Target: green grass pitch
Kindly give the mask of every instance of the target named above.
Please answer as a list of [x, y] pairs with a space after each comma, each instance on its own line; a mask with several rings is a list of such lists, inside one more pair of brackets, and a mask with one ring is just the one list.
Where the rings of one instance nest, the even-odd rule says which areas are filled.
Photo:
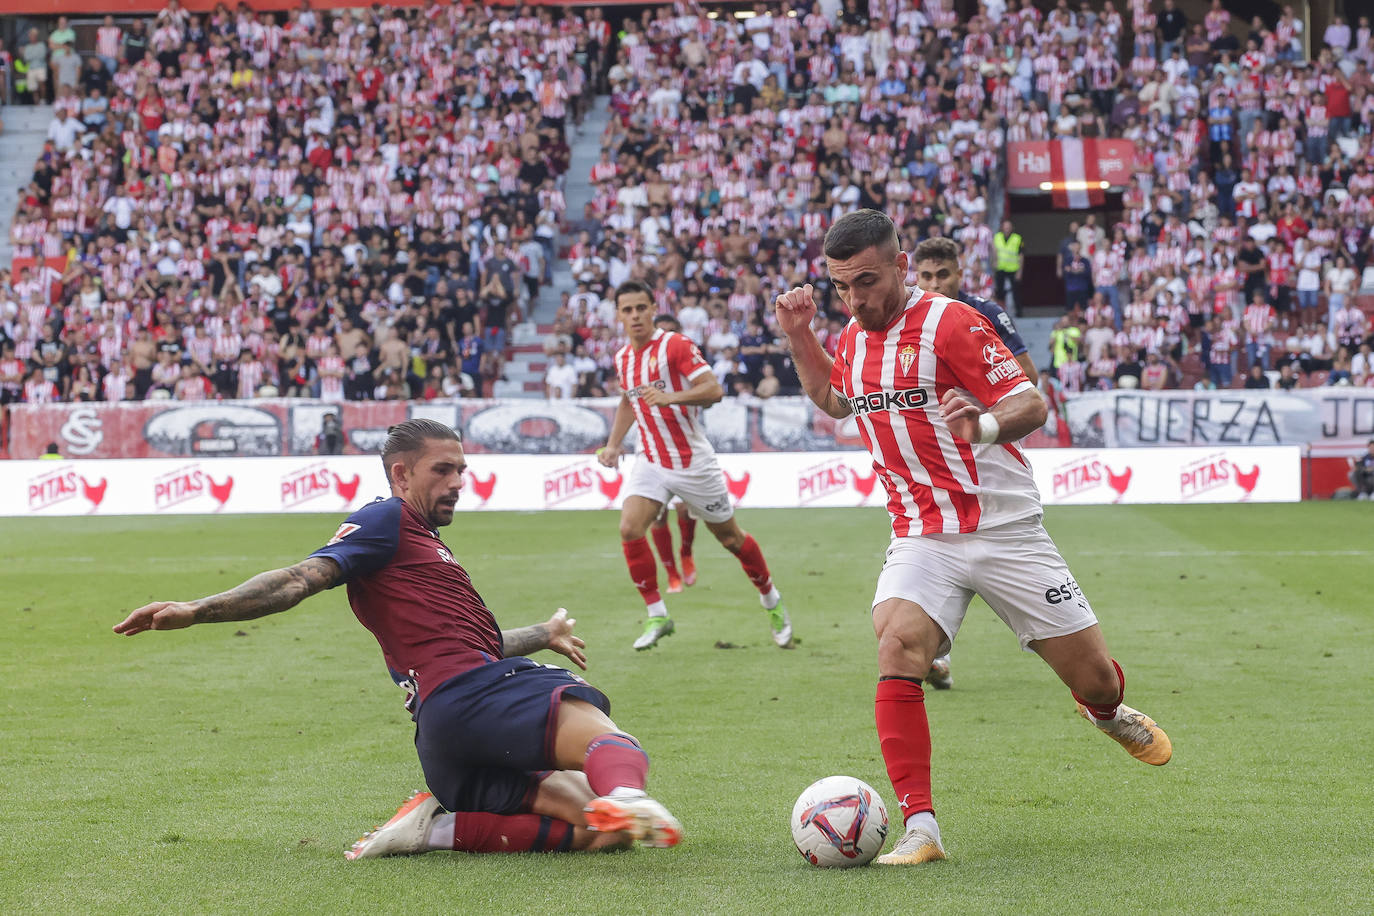
[[1063, 686], [976, 600], [954, 652], [955, 690], [929, 694], [937, 807], [951, 861], [917, 869], [816, 871], [792, 848], [787, 819], [799, 790], [823, 775], [849, 773], [875, 784], [895, 811], [873, 730], [874, 646], [866, 609], [886, 541], [886, 518], [879, 510], [745, 511], [740, 518], [763, 545], [803, 643], [791, 653], [771, 647], [764, 616], [738, 566], [702, 529], [697, 542], [701, 584], [669, 599], [679, 631], [651, 653], [630, 650], [642, 608], [624, 570], [613, 513], [463, 514], [444, 536], [504, 626], [522, 625], [569, 606], [590, 649], [589, 679], [612, 697], [616, 722], [639, 737], [653, 759], [651, 790], [683, 819], [688, 837], [679, 849], [578, 856], [475, 856], [447, 853], [348, 864], [341, 852], [422, 784], [408, 722], [371, 637], [350, 615], [342, 588], [264, 620], [121, 638], [109, 626], [152, 598], [196, 598], [301, 557], [332, 535], [338, 516], [10, 520], [0, 523], [0, 621], [0, 913], [898, 913], [1366, 913], [1374, 893], [1374, 742], [1371, 738], [1371, 511], [1364, 503], [1286, 505], [1052, 509], [1046, 521], [1102, 620], [1109, 643], [1128, 673], [1127, 701], [1157, 718], [1174, 739], [1174, 760], [1161, 770], [1138, 763], [1076, 716]]

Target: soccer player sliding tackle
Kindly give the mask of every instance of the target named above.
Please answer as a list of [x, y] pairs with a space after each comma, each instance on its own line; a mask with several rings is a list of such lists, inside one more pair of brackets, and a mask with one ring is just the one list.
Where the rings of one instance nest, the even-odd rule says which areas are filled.
[[890, 218], [874, 210], [861, 210], [842, 217], [827, 231], [823, 251], [832, 285], [852, 315], [832, 362], [811, 328], [817, 310], [810, 285], [779, 295], [774, 306], [807, 395], [832, 418], [853, 416], [886, 489], [893, 533], [871, 606], [880, 667], [874, 710], [881, 749], [907, 828], [893, 850], [875, 860], [882, 865], [912, 865], [946, 858], [932, 806], [931, 738], [921, 685], [935, 658], [948, 652], [974, 594], [980, 594], [1026, 648], [1039, 654], [1070, 689], [1081, 714], [1141, 761], [1162, 766], [1171, 756], [1170, 740], [1151, 718], [1124, 704], [1125, 675], [1110, 655], [1092, 608], [1041, 523], [1043, 511], [1025, 453], [1015, 443], [1045, 422], [1046, 405], [984, 317], [964, 303], [904, 284], [909, 262]]
[[479, 852], [567, 851], [633, 844], [666, 847], [679, 843], [682, 827], [662, 805], [645, 794], [648, 758], [637, 742], [608, 718], [609, 702], [601, 692], [565, 669], [537, 664], [524, 656], [548, 648], [586, 669], [585, 643], [573, 634], [574, 621], [561, 609], [543, 624], [502, 631], [437, 529], [451, 524], [467, 464], [456, 433], [437, 421], [414, 419], [391, 427], [381, 455], [394, 496], [373, 502], [349, 516], [326, 545], [292, 567], [265, 572], [224, 593], [190, 602], [157, 601], [133, 612], [113, 630], [126, 635], [213, 622], [247, 620], [287, 610], [315, 593], [344, 583], [354, 615], [375, 635], [392, 678], [405, 689], [416, 728], [416, 747], [429, 791], [412, 797], [384, 826], [360, 839], [346, 855], [351, 859], [420, 853], [440, 849]]
[[714, 451], [700, 427], [699, 409], [721, 400], [724, 391], [694, 343], [683, 335], [655, 327], [653, 291], [643, 282], [630, 280], [615, 290], [616, 312], [630, 341], [615, 354], [615, 364], [623, 392], [606, 445], [596, 452], [602, 465], [616, 468], [621, 456], [621, 443], [632, 425], [638, 424], [640, 453], [631, 475], [620, 519], [620, 536], [630, 576], [645, 602], [648, 617], [633, 648], [647, 650], [675, 630], [658, 587], [657, 564], [645, 534], [671, 497], [676, 495], [730, 553], [734, 554], [760, 596], [776, 646], [792, 647], [792, 624], [756, 540], [740, 528], [734, 516], [733, 505]]

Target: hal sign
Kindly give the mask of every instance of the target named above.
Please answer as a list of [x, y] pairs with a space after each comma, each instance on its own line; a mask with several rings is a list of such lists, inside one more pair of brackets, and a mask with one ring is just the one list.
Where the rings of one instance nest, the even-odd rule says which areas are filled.
[[1131, 141], [1102, 139], [1071, 139], [1067, 140], [1011, 142], [1008, 146], [1008, 170], [1007, 191], [1018, 194], [1053, 194], [1056, 206], [1084, 208], [1104, 204], [1106, 190], [1125, 187], [1129, 182], [1136, 151]]

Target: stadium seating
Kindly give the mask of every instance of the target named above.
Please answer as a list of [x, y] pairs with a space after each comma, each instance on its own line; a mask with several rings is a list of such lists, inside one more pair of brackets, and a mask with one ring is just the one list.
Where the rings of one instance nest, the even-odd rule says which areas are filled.
[[[965, 291], [992, 294], [991, 233], [1003, 214], [1006, 142], [1114, 135], [1134, 142], [1137, 158], [1113, 225], [1078, 228], [1097, 290], [1121, 302], [1115, 343], [1167, 359], [1171, 385], [1194, 385], [1206, 375], [1200, 353], [1229, 338], [1236, 386], [1246, 373], [1246, 342], [1278, 340], [1299, 324], [1326, 324], [1329, 350], [1353, 331], [1328, 322], [1327, 291], [1345, 289], [1367, 315], [1374, 314], [1374, 279], [1374, 36], [1354, 28], [1347, 48], [1305, 47], [1288, 19], [1249, 27], [1217, 9], [1190, 24], [1175, 56], [1150, 3], [1038, 6], [999, 0], [965, 21], [943, 0], [828, 2], [759, 4], [751, 14], [721, 15], [690, 2], [646, 10], [613, 41], [599, 11], [583, 14], [454, 6], [289, 15], [163, 12], [149, 27], [149, 53], [117, 56], [114, 74], [83, 76], [80, 92], [60, 95], [50, 143], [15, 214], [12, 273], [0, 276], [0, 319], [21, 360], [35, 360], [43, 323], [60, 323], [60, 365], [43, 367], [66, 397], [73, 368], [88, 365], [106, 399], [182, 394], [169, 375], [153, 380], [158, 349], [200, 364], [215, 397], [262, 391], [331, 398], [437, 396], [488, 391], [510, 355], [533, 361], [559, 322], [585, 394], [615, 393], [610, 357], [621, 343], [604, 296], [623, 278], [647, 279], [662, 311], [676, 314], [736, 395], [796, 392], [796, 379], [767, 307], [780, 290], [813, 281], [824, 299], [820, 335], [830, 341], [846, 316], [826, 285], [818, 241], [833, 218], [860, 205], [892, 212], [908, 248], [933, 233], [954, 237], [964, 249]], [[566, 212], [567, 124], [601, 87], [613, 114], [590, 174], [591, 201], [582, 212]], [[565, 260], [574, 279], [566, 308], [532, 340], [508, 335], [546, 280], [548, 258]], [[1294, 310], [1246, 321], [1238, 261], [1246, 234], [1261, 239], [1265, 298]], [[1051, 373], [1072, 390], [1082, 372]]]

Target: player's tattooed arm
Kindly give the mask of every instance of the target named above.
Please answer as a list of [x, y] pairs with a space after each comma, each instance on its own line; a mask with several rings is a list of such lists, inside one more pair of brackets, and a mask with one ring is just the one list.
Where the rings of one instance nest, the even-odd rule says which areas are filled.
[[526, 655], [547, 648], [549, 643], [548, 627], [544, 623], [502, 631], [503, 649], [503, 654], [507, 657]]
[[506, 657], [529, 654], [536, 651], [547, 649], [566, 656], [582, 669], [586, 669], [585, 641], [572, 634], [576, 619], [568, 617], [566, 609], [560, 608], [547, 622], [516, 629], [502, 631], [503, 653]]
[[341, 576], [341, 569], [335, 560], [322, 557], [310, 557], [290, 567], [263, 572], [233, 589], [192, 603], [196, 606], [195, 623], [201, 623], [251, 619], [287, 610], [307, 598], [336, 584]]
[[334, 560], [321, 557], [310, 557], [290, 567], [264, 572], [225, 592], [190, 602], [155, 602], [138, 609], [113, 628], [118, 634], [133, 635], [148, 630], [177, 629], [201, 623], [248, 620], [289, 609], [305, 599], [341, 581], [343, 571]]

